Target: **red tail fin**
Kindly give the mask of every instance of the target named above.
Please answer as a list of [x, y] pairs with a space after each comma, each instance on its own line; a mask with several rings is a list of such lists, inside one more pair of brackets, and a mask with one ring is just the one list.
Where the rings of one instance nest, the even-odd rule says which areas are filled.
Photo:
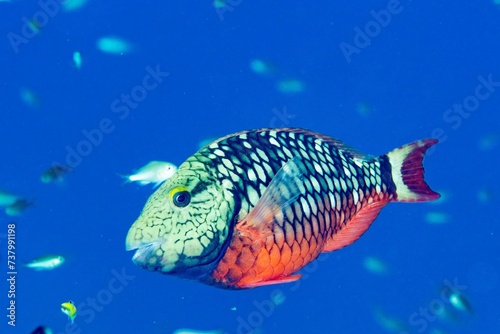
[[392, 177], [396, 187], [397, 196], [396, 201], [407, 202], [413, 202], [430, 201], [438, 199], [440, 195], [430, 189], [424, 179], [424, 169], [422, 164], [425, 153], [427, 149], [439, 141], [435, 139], [425, 139], [408, 144], [389, 152], [387, 156], [392, 167]]

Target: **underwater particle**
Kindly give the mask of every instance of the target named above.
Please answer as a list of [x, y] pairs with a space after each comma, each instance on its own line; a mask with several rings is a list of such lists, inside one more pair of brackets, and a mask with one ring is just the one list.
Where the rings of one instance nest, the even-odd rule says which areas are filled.
[[72, 325], [74, 322], [74, 320], [77, 314], [77, 309], [73, 302], [73, 301], [70, 300], [70, 301], [62, 303], [61, 306], [61, 311], [68, 316], [68, 318], [71, 322]]
[[304, 85], [302, 81], [295, 79], [288, 79], [284, 80], [280, 80], [277, 84], [277, 90], [282, 93], [287, 94], [296, 94], [302, 92], [304, 89]]
[[285, 294], [281, 291], [278, 292], [273, 294], [272, 295], [271, 300], [273, 303], [273, 304], [277, 306], [283, 304], [286, 300]]
[[123, 39], [116, 37], [111, 36], [103, 37], [97, 40], [97, 45], [98, 49], [105, 53], [116, 54], [123, 54], [128, 52], [133, 49], [131, 44], [127, 41]]
[[61, 3], [64, 11], [69, 12], [75, 11], [80, 9], [86, 5], [88, 1], [89, 0], [66, 0]]
[[487, 203], [493, 200], [494, 196], [494, 194], [492, 190], [488, 188], [484, 187], [480, 189], [477, 194], [477, 198], [480, 203]]
[[20, 91], [20, 96], [23, 102], [27, 105], [31, 107], [38, 108], [40, 105], [40, 101], [36, 93], [35, 93], [31, 90], [23, 88]]
[[403, 321], [393, 316], [388, 314], [381, 309], [382, 308], [377, 307], [374, 311], [374, 316], [376, 321], [381, 327], [387, 331], [391, 332], [395, 332], [399, 333], [407, 330], [406, 326]]
[[225, 7], [226, 7], [227, 3], [227, 0], [214, 0], [213, 2], [213, 6], [217, 9], [221, 9]]
[[63, 256], [59, 255], [46, 255], [37, 258], [28, 263], [25, 264], [26, 267], [29, 268], [33, 269], [37, 271], [46, 270], [52, 270], [57, 268], [61, 266], [65, 262], [65, 258]]
[[499, 138], [497, 134], [493, 133], [489, 133], [484, 135], [479, 139], [479, 140], [477, 145], [480, 150], [484, 151], [488, 151], [492, 150], [497, 147], [499, 142]]
[[6, 214], [10, 216], [17, 216], [21, 214], [29, 207], [34, 205], [34, 202], [30, 201], [26, 199], [18, 199], [16, 202], [11, 205], [7, 206], [5, 209]]
[[137, 170], [136, 170], [135, 174], [127, 175], [119, 175], [127, 180], [125, 183], [136, 182], [142, 185], [146, 185], [154, 182], [154, 188], [158, 187], [162, 183], [166, 180], [174, 175], [177, 170], [177, 166], [171, 163], [162, 161], [152, 161]]
[[31, 31], [36, 34], [40, 32], [40, 31], [43, 26], [43, 25], [38, 22], [37, 20], [33, 19], [28, 22], [28, 25]]
[[35, 330], [30, 333], [31, 334], [53, 334], [53, 332], [50, 328], [43, 326], [38, 326]]
[[271, 65], [267, 62], [260, 59], [255, 59], [250, 62], [250, 67], [253, 72], [259, 74], [264, 75], [269, 74], [273, 72], [273, 66]]
[[0, 206], [10, 206], [17, 202], [20, 198], [20, 197], [11, 193], [6, 191], [0, 190]]
[[63, 175], [68, 173], [72, 170], [70, 167], [60, 164], [54, 164], [49, 168], [45, 171], [42, 174], [40, 178], [42, 183], [50, 183], [56, 181], [62, 182], [62, 177]]
[[76, 50], [73, 54], [73, 61], [75, 65], [75, 66], [78, 70], [81, 69], [82, 64], [82, 60], [81, 53], [77, 51]]
[[425, 218], [426, 222], [430, 224], [445, 224], [449, 222], [451, 218], [449, 214], [443, 212], [433, 211], [434, 212], [430, 212], [426, 213]]
[[372, 113], [372, 109], [370, 105], [366, 102], [358, 102], [356, 106], [356, 110], [357, 114], [363, 117], [365, 117], [371, 114]]
[[238, 309], [236, 308], [238, 307], [234, 306], [230, 308], [231, 311], [235, 311]]
[[364, 258], [363, 263], [364, 268], [368, 271], [374, 274], [383, 275], [388, 274], [389, 270], [386, 264], [382, 261], [381, 260], [374, 257], [369, 256]]
[[223, 334], [223, 331], [219, 330], [212, 330], [206, 331], [190, 329], [185, 328], [181, 328], [174, 331], [173, 334]]

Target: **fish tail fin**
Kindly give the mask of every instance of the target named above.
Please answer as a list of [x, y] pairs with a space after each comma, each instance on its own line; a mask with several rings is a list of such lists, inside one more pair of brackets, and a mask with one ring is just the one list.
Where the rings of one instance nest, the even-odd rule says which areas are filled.
[[424, 139], [403, 146], [393, 150], [386, 155], [392, 167], [392, 178], [396, 188], [396, 197], [395, 201], [402, 202], [420, 202], [436, 200], [441, 196], [432, 190], [427, 184], [424, 179], [424, 174], [423, 159], [427, 149], [435, 144], [439, 141], [435, 139]]
[[126, 180], [121, 184], [121, 188], [122, 187], [127, 184], [132, 182], [131, 181], [129, 175], [125, 175], [117, 173], [116, 175]]

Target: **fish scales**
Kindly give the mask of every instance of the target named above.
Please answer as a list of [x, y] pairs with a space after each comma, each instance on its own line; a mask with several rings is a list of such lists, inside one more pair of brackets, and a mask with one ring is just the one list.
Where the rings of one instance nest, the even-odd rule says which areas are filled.
[[[270, 132], [253, 133], [250, 142], [247, 134], [243, 140], [240, 136], [232, 137], [229, 146], [262, 147], [269, 156], [268, 161], [272, 161], [270, 178], [274, 177], [277, 172], [288, 160], [298, 155], [304, 158], [305, 172], [307, 176], [304, 181], [306, 188], [306, 195], [300, 198], [301, 205], [299, 210], [306, 213], [304, 219], [296, 219], [291, 208], [287, 208], [283, 215], [286, 219], [277, 219], [273, 231], [274, 244], [278, 246], [282, 262], [286, 266], [290, 261], [291, 249], [301, 249], [295, 237], [295, 230], [306, 223], [307, 256], [311, 251], [313, 260], [320, 254], [326, 240], [332, 237], [351, 216], [355, 214], [356, 208], [352, 204], [358, 204], [353, 201], [353, 187], [347, 187], [344, 182], [342, 188], [328, 187], [325, 175], [331, 175], [335, 171], [343, 180], [349, 176], [362, 174], [354, 163], [349, 164], [349, 156], [340, 151], [336, 142], [332, 143], [314, 137], [305, 133], [300, 133], [292, 139], [288, 132], [276, 132], [276, 136], [271, 137]], [[329, 201], [328, 193], [336, 193], [348, 201], [344, 209], [343, 221], [329, 219], [330, 223], [327, 227], [324, 223], [329, 212], [313, 210], [316, 208], [317, 197], [321, 197], [321, 201]], [[287, 267], [278, 269], [278, 274], [274, 271], [269, 273], [265, 279], [275, 276], [282, 276], [291, 274], [301, 268], [303, 261], [295, 259], [295, 263]], [[235, 284], [239, 279], [245, 284], [246, 272], [245, 267], [240, 267], [242, 272], [237, 272], [236, 276], [227, 275], [215, 278], [225, 280], [224, 284]], [[242, 178], [239, 191], [248, 195], [248, 188], [253, 186], [248, 181]], [[284, 152], [283, 147], [287, 149], [286, 159], [280, 159], [278, 152]], [[320, 161], [330, 160], [334, 163], [324, 163], [319, 166], [320, 172], [315, 165]], [[241, 259], [236, 263], [224, 263], [220, 265], [230, 266], [234, 265], [238, 266], [242, 263]], [[232, 152], [237, 157], [246, 151]], [[255, 163], [244, 167], [248, 168], [255, 168]], [[263, 150], [259, 148], [261, 159], [264, 154]], [[312, 186], [312, 180], [316, 180], [316, 187]], [[246, 141], [249, 145], [244, 145], [239, 141]], [[292, 141], [296, 141], [296, 145], [290, 145]], [[269, 245], [266, 252], [271, 252]], [[356, 171], [351, 174], [350, 169]], [[264, 277], [262, 272], [257, 273]], [[250, 279], [254, 276], [252, 271]], [[226, 175], [218, 175], [223, 178]], [[314, 194], [314, 199], [310, 194]]]
[[[360, 154], [336, 139], [303, 129], [259, 129], [226, 136], [206, 146], [185, 161], [173, 177], [165, 182], [151, 198], [127, 237], [127, 248], [138, 248], [133, 261], [149, 270], [171, 273], [225, 288], [245, 288], [292, 281], [301, 277], [293, 274], [318, 257], [320, 253], [339, 249], [357, 240], [368, 228], [382, 207], [391, 201], [422, 201], [436, 199], [439, 195], [430, 190], [423, 180], [422, 160], [426, 149], [436, 142], [432, 140], [415, 142], [378, 157]], [[179, 219], [179, 230], [174, 234], [166, 232], [158, 237], [162, 246], [160, 253], [152, 251], [157, 245], [139, 238], [149, 228], [141, 221], [146, 220], [150, 226], [175, 223]], [[183, 210], [183, 204], [171, 206], [170, 202], [187, 197], [191, 198], [185, 208], [192, 206], [197, 209]], [[192, 236], [189, 241], [182, 237], [183, 229]], [[165, 215], [150, 215], [154, 210], [169, 213]], [[168, 245], [176, 243], [181, 254]], [[191, 225], [199, 229], [193, 232]], [[162, 207], [167, 202], [168, 210]], [[191, 250], [186, 256], [186, 248]]]

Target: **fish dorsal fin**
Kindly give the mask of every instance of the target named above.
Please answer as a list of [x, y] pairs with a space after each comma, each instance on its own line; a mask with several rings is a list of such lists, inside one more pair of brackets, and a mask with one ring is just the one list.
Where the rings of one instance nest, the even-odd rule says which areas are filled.
[[238, 228], [242, 232], [256, 232], [262, 236], [269, 236], [272, 232], [272, 226], [275, 221], [275, 217], [279, 215], [288, 207], [297, 200], [302, 193], [305, 193], [304, 180], [304, 173], [305, 167], [302, 162], [300, 157], [294, 157], [286, 162], [279, 170], [271, 181], [261, 197], [253, 208], [242, 222]]

